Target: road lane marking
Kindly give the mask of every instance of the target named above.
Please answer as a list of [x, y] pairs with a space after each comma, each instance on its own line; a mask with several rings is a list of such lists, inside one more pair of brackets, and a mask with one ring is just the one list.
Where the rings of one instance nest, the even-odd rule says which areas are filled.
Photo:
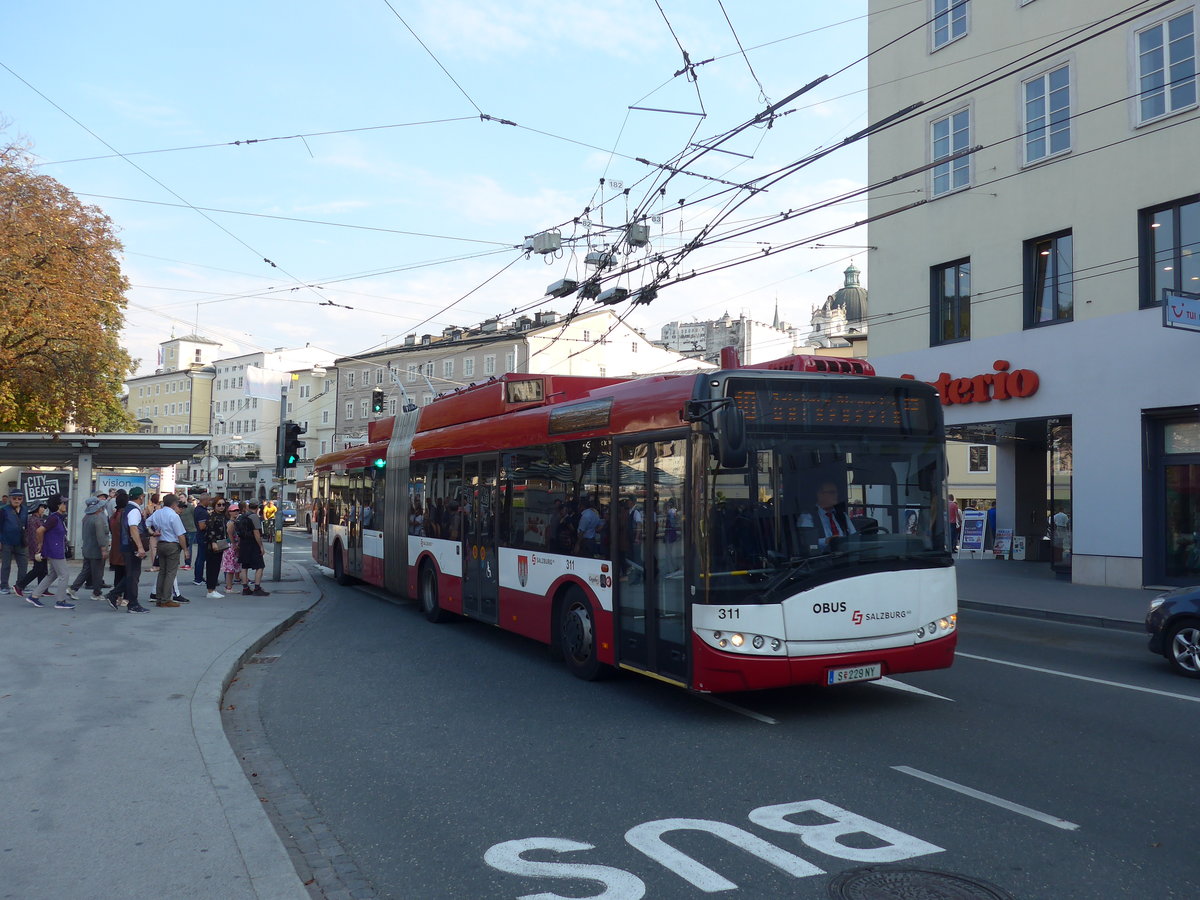
[[1041, 673], [1139, 692], [1157, 695], [1192, 702], [1200, 702], [1200, 697], [1187, 695], [1122, 683], [1064, 672], [1003, 660], [959, 652], [955, 656], [988, 662]]
[[894, 770], [926, 781], [1034, 819], [1064, 830], [1078, 830], [1080, 825], [1043, 813], [1013, 802], [913, 768], [905, 766], [891, 766]]
[[779, 720], [773, 718], [737, 705], [711, 695], [696, 695], [708, 702], [739, 714], [749, 717], [769, 725], [775, 725], [779, 724]]
[[921, 689], [887, 677], [884, 677], [869, 683], [876, 685], [909, 692], [933, 698], [945, 700], [949, 702], [956, 702], [953, 698], [949, 698], [932, 692]]

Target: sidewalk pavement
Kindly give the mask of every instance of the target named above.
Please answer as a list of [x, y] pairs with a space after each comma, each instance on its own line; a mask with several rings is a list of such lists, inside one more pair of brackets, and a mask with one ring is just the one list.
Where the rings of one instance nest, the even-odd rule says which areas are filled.
[[[0, 596], [0, 752], [4, 761], [0, 784], [0, 894], [32, 900], [204, 898], [306, 900], [309, 896], [224, 733], [220, 715], [221, 695], [241, 663], [319, 601], [322, 589], [305, 568], [285, 561], [281, 582], [263, 581], [269, 597], [242, 596], [239, 589], [222, 599], [206, 599], [203, 589], [191, 586], [191, 571], [179, 573], [183, 594], [192, 600], [179, 608], [151, 608], [148, 614], [115, 613], [105, 601], [91, 601], [85, 588], [74, 611], [32, 607], [15, 594]], [[148, 597], [156, 574], [144, 572], [140, 596]], [[55, 595], [65, 597], [65, 585], [55, 586]]]
[[[113, 898], [128, 900], [195, 897], [228, 900], [305, 900], [309, 896], [226, 738], [220, 718], [220, 698], [241, 664], [320, 600], [321, 589], [306, 567], [285, 562], [282, 582], [266, 582], [271, 597], [245, 597], [236, 592], [220, 600], [209, 600], [184, 577], [188, 605], [137, 615], [115, 612], [103, 601], [79, 600], [75, 611], [31, 607], [15, 594], [0, 597], [0, 752], [5, 762], [0, 782], [0, 882], [4, 895], [27, 900]], [[1054, 576], [1047, 564], [963, 558], [957, 568], [962, 607], [1138, 630], [1154, 591], [1078, 586]], [[149, 595], [154, 574], [146, 572], [141, 583], [142, 597]]]
[[960, 607], [1028, 616], [1142, 632], [1149, 602], [1163, 590], [1118, 588], [1074, 584], [1067, 578], [1053, 573], [1048, 562], [1015, 561], [991, 558], [975, 559], [960, 557], [956, 563]]

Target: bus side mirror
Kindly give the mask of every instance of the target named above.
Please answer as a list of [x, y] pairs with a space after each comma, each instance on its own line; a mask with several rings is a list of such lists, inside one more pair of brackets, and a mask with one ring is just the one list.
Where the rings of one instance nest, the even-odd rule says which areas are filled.
[[719, 463], [723, 468], [736, 469], [744, 468], [747, 464], [748, 451], [746, 441], [745, 415], [742, 410], [732, 405], [727, 405], [719, 411], [717, 418], [717, 454]]

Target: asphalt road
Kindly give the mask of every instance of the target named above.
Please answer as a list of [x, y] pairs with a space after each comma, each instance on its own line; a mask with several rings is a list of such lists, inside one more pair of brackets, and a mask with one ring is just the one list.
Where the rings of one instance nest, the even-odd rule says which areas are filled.
[[258, 707], [268, 742], [381, 898], [700, 898], [711, 892], [750, 898], [876, 896], [835, 891], [863, 869], [904, 870], [916, 886], [933, 870], [993, 885], [999, 892], [960, 895], [1035, 898], [1161, 898], [1198, 896], [1195, 754], [1200, 742], [1200, 684], [1173, 675], [1136, 634], [970, 611], [963, 613], [959, 660], [951, 670], [903, 676], [902, 681], [706, 698], [629, 674], [596, 684], [575, 680], [538, 644], [468, 621], [432, 626], [413, 607], [329, 582], [327, 601], [278, 647], [279, 659], [264, 673]]

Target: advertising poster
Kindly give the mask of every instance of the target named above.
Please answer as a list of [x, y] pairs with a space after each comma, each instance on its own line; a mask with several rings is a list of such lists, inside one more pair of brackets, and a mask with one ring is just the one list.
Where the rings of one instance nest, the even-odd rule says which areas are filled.
[[993, 549], [994, 553], [997, 558], [1007, 558], [1012, 548], [1013, 542], [1013, 533], [1012, 529], [998, 529]]
[[986, 522], [986, 512], [981, 510], [968, 509], [963, 511], [963, 520], [962, 533], [960, 539], [960, 549], [966, 551], [984, 551], [984, 537]]
[[117, 489], [122, 489], [127, 492], [134, 487], [141, 487], [146, 494], [150, 492], [147, 483], [147, 476], [143, 474], [98, 474], [96, 478], [96, 493], [106, 493], [111, 496]]
[[49, 472], [31, 472], [21, 471], [19, 478], [19, 490], [24, 493], [26, 500], [26, 505], [31, 508], [34, 502], [45, 501], [56, 494], [65, 497], [69, 497], [71, 485], [71, 473], [63, 471]]

